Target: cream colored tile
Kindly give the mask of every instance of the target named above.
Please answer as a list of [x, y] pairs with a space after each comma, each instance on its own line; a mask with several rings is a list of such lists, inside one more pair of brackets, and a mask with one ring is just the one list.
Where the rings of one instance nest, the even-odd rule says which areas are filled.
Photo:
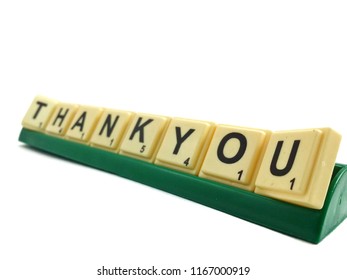
[[132, 120], [129, 126], [125, 136], [121, 144], [120, 150], [120, 154], [121, 154], [137, 158], [146, 161], [153, 162], [154, 159], [170, 119], [166, 117], [162, 116], [153, 115], [147, 114], [136, 114]]
[[214, 124], [210, 122], [190, 120], [177, 118], [173, 118], [171, 122], [165, 136], [154, 163], [193, 174], [197, 174], [201, 166], [202, 161], [205, 155], [213, 133], [215, 126]]
[[52, 134], [58, 135], [60, 136], [64, 136], [76, 112], [78, 108], [78, 106], [74, 104], [62, 103], [58, 103], [46, 128], [46, 132]]
[[256, 187], [255, 192], [263, 195], [272, 197], [292, 203], [312, 208], [318, 209], [322, 208], [335, 162], [336, 157], [341, 137], [338, 133], [328, 128], [275, 132], [270, 140], [256, 180]]
[[86, 106], [80, 106], [77, 111], [67, 131], [66, 136], [69, 139], [82, 142], [88, 142], [103, 111], [101, 108]]
[[224, 125], [218, 125], [214, 134], [212, 140], [200, 171], [199, 176], [248, 190], [253, 191], [255, 186], [254, 184], [257, 170], [259, 169], [261, 157], [264, 153], [266, 144], [271, 133], [270, 131], [264, 130]]
[[95, 129], [90, 141], [91, 145], [99, 147], [106, 149], [111, 149], [118, 153], [121, 140], [123, 136], [131, 118], [134, 114], [131, 112], [117, 110], [105, 109]]
[[37, 96], [33, 101], [28, 110], [22, 121], [22, 126], [26, 128], [34, 130], [43, 131], [47, 125], [50, 118], [54, 110], [55, 106], [58, 102], [52, 99], [42, 96]]

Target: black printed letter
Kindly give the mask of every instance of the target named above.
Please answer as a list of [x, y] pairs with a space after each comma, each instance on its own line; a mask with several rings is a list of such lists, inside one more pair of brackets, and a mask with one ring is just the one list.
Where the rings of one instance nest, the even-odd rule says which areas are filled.
[[[235, 132], [233, 132], [224, 136], [220, 143], [218, 147], [217, 152], [218, 159], [224, 163], [228, 164], [232, 164], [240, 160], [244, 154], [246, 150], [247, 146], [247, 140], [245, 136], [243, 134]], [[238, 152], [232, 157], [226, 157], [224, 153], [224, 148], [227, 142], [234, 138], [240, 141], [240, 145]]]
[[38, 115], [42, 107], [46, 107], [48, 105], [47, 103], [43, 103], [43, 102], [38, 101], [36, 102], [39, 107], [37, 109], [33, 117], [33, 119], [37, 119], [36, 118]]
[[279, 155], [281, 151], [283, 144], [284, 141], [278, 141], [271, 163], [270, 168], [271, 173], [275, 176], [283, 176], [287, 174], [291, 169], [293, 165], [298, 149], [300, 142], [300, 140], [295, 140], [292, 147], [287, 164], [286, 165], [283, 169], [278, 169], [277, 166], [277, 162], [279, 158]]
[[82, 114], [72, 127], [71, 130], [73, 130], [77, 125], [79, 128], [81, 133], [83, 131], [84, 121], [85, 123], [86, 113], [88, 112], [84, 111]]
[[66, 109], [64, 113], [62, 113], [63, 108], [60, 108], [60, 109], [57, 116], [56, 117], [53, 123], [53, 127], [59, 118], [60, 120], [60, 122], [58, 126], [60, 127], [62, 124], [62, 123], [64, 120], [69, 111], [69, 109]]
[[194, 129], [189, 129], [187, 133], [182, 137], [181, 132], [181, 128], [179, 127], [175, 127], [176, 131], [176, 137], [177, 143], [174, 149], [173, 154], [178, 154], [180, 148], [182, 143], [196, 130]]
[[153, 121], [153, 119], [149, 119], [145, 122], [142, 124], [140, 124], [142, 120], [142, 117], [140, 117], [137, 121], [137, 122], [130, 136], [129, 140], [132, 140], [136, 133], [139, 132], [139, 141], [142, 143], [144, 143], [144, 127]]
[[100, 137], [102, 135], [105, 129], [106, 129], [107, 138], [108, 137], [110, 137], [115, 127], [117, 122], [118, 122], [119, 116], [117, 115], [115, 119], [111, 125], [111, 114], [108, 114], [108, 115], [99, 133]]

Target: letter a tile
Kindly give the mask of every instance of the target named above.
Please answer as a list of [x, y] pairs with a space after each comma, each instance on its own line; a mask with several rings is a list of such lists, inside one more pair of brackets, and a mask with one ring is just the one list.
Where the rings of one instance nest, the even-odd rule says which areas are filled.
[[73, 140], [81, 142], [87, 142], [90, 138], [100, 117], [102, 113], [102, 109], [101, 108], [86, 106], [80, 106], [77, 111], [74, 117], [66, 134], [66, 137]]
[[269, 141], [256, 181], [256, 187], [255, 192], [264, 195], [307, 207], [318, 209], [322, 209], [332, 173], [334, 167], [341, 136], [330, 128], [320, 128], [318, 129], [313, 129], [278, 132], [274, 132]]

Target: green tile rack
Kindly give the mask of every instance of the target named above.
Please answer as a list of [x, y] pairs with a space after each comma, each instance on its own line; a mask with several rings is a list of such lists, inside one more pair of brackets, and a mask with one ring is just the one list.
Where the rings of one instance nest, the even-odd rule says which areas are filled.
[[336, 164], [333, 173], [324, 206], [321, 210], [311, 209], [287, 203], [234, 187], [229, 186], [209, 180], [139, 160], [124, 156], [115, 153], [57, 137], [23, 128], [18, 140], [40, 150], [86, 165], [124, 177], [207, 206], [262, 226], [302, 240], [317, 244], [336, 228], [347, 217], [347, 165], [341, 164]]

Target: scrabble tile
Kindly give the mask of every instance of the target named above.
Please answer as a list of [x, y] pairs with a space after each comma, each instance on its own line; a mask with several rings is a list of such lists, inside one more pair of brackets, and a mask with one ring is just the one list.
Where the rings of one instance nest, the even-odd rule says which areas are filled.
[[170, 119], [166, 117], [147, 114], [136, 114], [132, 120], [129, 126], [125, 136], [121, 144], [120, 150], [120, 154], [121, 154], [137, 158], [146, 161], [153, 162], [154, 159]]
[[37, 96], [33, 101], [22, 121], [22, 126], [29, 129], [41, 131], [44, 130], [47, 125], [50, 118], [54, 110], [55, 106], [58, 102], [54, 100], [41, 96]]
[[46, 132], [52, 134], [56, 134], [61, 136], [65, 135], [66, 132], [78, 108], [78, 106], [74, 104], [60, 103], [58, 103], [46, 128]]
[[334, 166], [341, 137], [338, 133], [329, 128], [320, 128], [318, 129], [311, 129], [292, 131], [274, 132], [269, 141], [256, 181], [256, 193], [272, 197], [292, 203], [316, 209], [322, 209]]
[[105, 109], [95, 129], [90, 141], [91, 145], [94, 146], [107, 149], [111, 149], [118, 152], [121, 140], [124, 135], [125, 130], [131, 118], [134, 114], [131, 112], [117, 110]]
[[230, 185], [253, 191], [255, 186], [254, 184], [256, 176], [256, 173], [260, 166], [261, 157], [265, 151], [266, 144], [271, 134], [271, 131], [247, 128], [224, 125], [218, 125], [214, 134], [210, 145], [199, 174], [199, 176]]
[[102, 109], [101, 108], [86, 106], [80, 106], [77, 111], [70, 125], [66, 134], [66, 137], [69, 139], [82, 142], [87, 142], [90, 138], [100, 117], [102, 113]]
[[156, 158], [155, 164], [161, 165], [193, 174], [197, 174], [201, 166], [202, 161], [205, 155], [213, 133], [215, 126], [214, 124], [210, 122], [190, 120], [175, 118], [171, 121]]

